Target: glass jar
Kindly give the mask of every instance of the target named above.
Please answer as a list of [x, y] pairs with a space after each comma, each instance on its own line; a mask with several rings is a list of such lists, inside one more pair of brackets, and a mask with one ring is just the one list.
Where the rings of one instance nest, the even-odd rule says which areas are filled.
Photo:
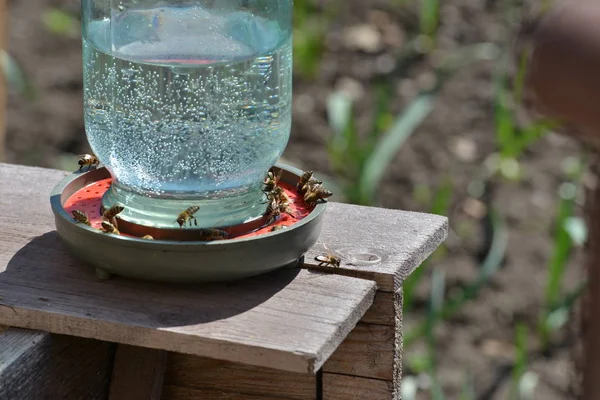
[[165, 228], [177, 228], [176, 216], [189, 206], [200, 206], [196, 216], [199, 228], [240, 224], [260, 217], [265, 210], [261, 184], [268, 170], [281, 155], [288, 142], [291, 122], [292, 68], [292, 0], [82, 0], [83, 24], [84, 106], [86, 134], [92, 150], [111, 173], [113, 184], [102, 200], [105, 208], [118, 203], [126, 206], [121, 218], [134, 223]]

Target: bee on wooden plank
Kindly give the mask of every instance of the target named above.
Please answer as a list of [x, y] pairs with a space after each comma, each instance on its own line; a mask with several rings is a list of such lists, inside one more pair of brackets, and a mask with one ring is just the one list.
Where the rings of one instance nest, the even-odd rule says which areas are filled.
[[319, 255], [314, 258], [318, 263], [318, 267], [329, 266], [336, 268], [340, 268], [342, 261], [342, 259], [346, 259], [346, 257], [341, 257], [343, 256], [336, 251], [331, 250], [324, 244], [322, 244], [323, 248], [325, 252], [323, 254]]
[[80, 155], [78, 160], [79, 170], [83, 170], [81, 169], [86, 166], [88, 171], [92, 169], [93, 166], [94, 170], [99, 164], [99, 162], [98, 158], [94, 155], [86, 154], [82, 154], [84, 155]]
[[341, 264], [341, 259], [338, 257], [332, 254], [328, 254], [324, 255], [320, 255], [315, 257], [315, 261], [319, 262], [318, 266], [326, 266], [328, 265], [337, 268], [339, 268]]
[[278, 183], [281, 178], [283, 171], [284, 170], [280, 170], [278, 174], [276, 175], [271, 171], [269, 171], [264, 181], [263, 180], [264, 187], [263, 191], [267, 193], [268, 192], [270, 192], [276, 188]]
[[119, 231], [114, 225], [107, 221], [102, 221], [101, 223], [102, 231], [106, 233], [116, 234], [119, 235], [120, 233]]
[[154, 240], [154, 238], [150, 235], [146, 235], [142, 237], [141, 238], [141, 239], [150, 240]]
[[78, 210], [73, 210], [72, 213], [73, 217], [78, 223], [82, 223], [86, 225], [91, 226], [91, 224], [87, 214], [85, 212]]
[[187, 222], [191, 227], [192, 220], [197, 227], [197, 221], [194, 215], [200, 208], [199, 206], [191, 206], [179, 214], [176, 220], [180, 227], [181, 229]]
[[124, 207], [118, 204], [116, 204], [111, 207], [110, 208], [105, 210], [102, 215], [103, 219], [104, 219], [109, 222], [116, 227], [118, 227], [116, 216], [124, 210]]
[[304, 201], [311, 207], [316, 205], [319, 200], [325, 201], [325, 200], [333, 195], [333, 193], [325, 189], [322, 184], [318, 184], [311, 187], [309, 191], [308, 190], [304, 196]]

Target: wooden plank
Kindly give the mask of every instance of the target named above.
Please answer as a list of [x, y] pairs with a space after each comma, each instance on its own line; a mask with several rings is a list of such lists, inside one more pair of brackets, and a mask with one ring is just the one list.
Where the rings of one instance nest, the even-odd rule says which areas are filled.
[[328, 373], [323, 373], [323, 400], [392, 400], [392, 383], [387, 381]]
[[[285, 270], [242, 281], [217, 285], [162, 285], [117, 278], [102, 282], [96, 280], [92, 271], [70, 256], [56, 234], [47, 196], [53, 186], [66, 173], [54, 170], [0, 164], [0, 252], [0, 323], [133, 345], [198, 355], [217, 359], [302, 373], [313, 373], [318, 370], [362, 317], [372, 303], [376, 285], [370, 281], [302, 270]], [[28, 210], [27, 219], [22, 214], [23, 209]]]
[[117, 348], [110, 389], [109, 400], [160, 400], [162, 392], [165, 371], [167, 359], [167, 352], [163, 350], [158, 350], [120, 344]]
[[233, 394], [245, 395], [251, 398], [271, 398], [297, 400], [308, 400], [315, 399], [316, 393], [316, 379], [314, 375], [299, 374], [266, 368], [261, 368], [182, 354], [170, 353], [165, 378], [165, 385], [171, 388], [166, 398], [174, 400], [192, 398], [190, 393], [201, 393], [205, 395], [195, 398], [224, 399], [233, 398]]
[[[318, 243], [305, 256], [305, 267], [348, 276], [352, 276], [376, 281], [380, 291], [395, 292], [401, 285], [402, 281], [414, 271], [447, 237], [448, 227], [448, 218], [437, 215], [335, 203], [330, 203], [324, 218], [324, 227]], [[330, 252], [341, 257], [342, 263], [340, 268], [318, 267], [314, 257]]]
[[373, 303], [362, 318], [360, 322], [364, 323], [390, 326], [394, 326], [395, 320], [394, 293], [378, 291], [375, 296]]
[[294, 400], [286, 397], [257, 394], [252, 394], [233, 392], [229, 392], [220, 390], [202, 389], [194, 389], [169, 385], [165, 385], [164, 392], [162, 400]]
[[393, 327], [378, 325], [371, 325], [359, 323], [337, 350], [333, 354], [323, 367], [323, 371], [363, 377], [375, 378], [383, 380], [393, 381], [394, 359], [395, 331]]
[[403, 294], [402, 287], [394, 293], [394, 311], [395, 315], [394, 334], [393, 374], [393, 396], [394, 400], [401, 400], [401, 381], [402, 377], [403, 333], [402, 321], [403, 319]]
[[0, 399], [37, 399], [42, 397], [49, 399], [106, 399], [114, 354], [114, 345], [93, 340], [69, 337], [22, 329], [11, 328], [0, 333]]

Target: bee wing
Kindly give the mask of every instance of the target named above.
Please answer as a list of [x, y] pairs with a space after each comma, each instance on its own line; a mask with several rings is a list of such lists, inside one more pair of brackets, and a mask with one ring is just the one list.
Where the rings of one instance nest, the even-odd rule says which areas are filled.
[[279, 171], [275, 178], [275, 182], [278, 183], [280, 180], [283, 173], [283, 169], [279, 169], [281, 170]]
[[315, 260], [321, 262], [329, 262], [329, 258], [327, 256], [323, 255], [318, 255], [320, 256], [315, 257]]

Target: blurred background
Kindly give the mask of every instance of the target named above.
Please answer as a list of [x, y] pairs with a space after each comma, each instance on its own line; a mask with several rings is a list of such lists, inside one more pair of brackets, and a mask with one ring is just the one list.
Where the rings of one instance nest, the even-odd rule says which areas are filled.
[[[586, 171], [586, 154], [580, 145], [553, 132], [557, 127], [551, 120], [530, 118], [521, 107], [524, 74], [527, 67], [527, 54], [513, 45], [523, 18], [544, 12], [550, 1], [510, 0], [295, 0], [293, 131], [283, 161], [316, 172], [334, 189], [336, 201], [449, 215], [451, 229], [446, 243], [404, 284], [404, 399], [571, 399], [579, 384], [572, 365], [577, 333], [575, 304], [585, 287], [581, 252], [587, 229], [580, 215], [586, 189], [596, 183]], [[90, 152], [84, 130], [82, 103], [82, 73], [79, 2], [63, 0], [0, 0], [8, 5], [8, 13], [0, 12], [0, 28], [7, 31], [8, 47], [0, 51], [0, 68], [9, 82], [5, 137], [0, 129], [0, 161], [69, 170], [77, 168], [75, 154]]]

